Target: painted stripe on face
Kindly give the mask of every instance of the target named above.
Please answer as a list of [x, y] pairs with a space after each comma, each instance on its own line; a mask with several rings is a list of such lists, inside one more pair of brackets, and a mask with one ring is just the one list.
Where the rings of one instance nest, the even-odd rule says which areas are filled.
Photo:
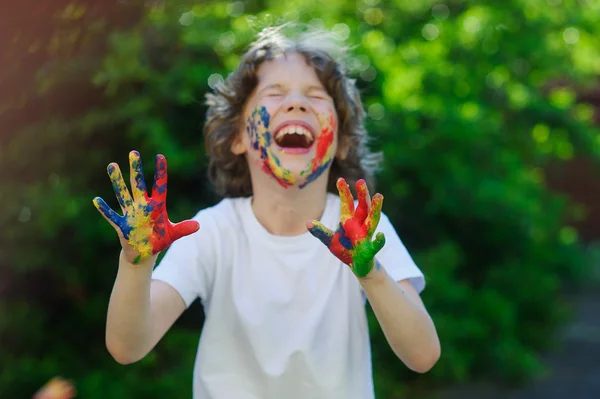
[[333, 144], [337, 128], [337, 122], [334, 113], [330, 109], [328, 117], [322, 117], [320, 121], [321, 129], [321, 134], [316, 141], [316, 154], [308, 168], [300, 173], [302, 175], [306, 175], [306, 181], [298, 187], [302, 188], [315, 180], [325, 172], [329, 167], [334, 158], [333, 149]]
[[286, 188], [294, 184], [295, 179], [291, 171], [282, 167], [281, 162], [271, 147], [272, 141], [272, 134], [269, 128], [270, 120], [270, 116], [265, 107], [261, 105], [253, 111], [247, 122], [247, 130], [252, 148], [260, 152], [261, 164], [261, 169], [266, 173], [274, 178], [282, 187]]

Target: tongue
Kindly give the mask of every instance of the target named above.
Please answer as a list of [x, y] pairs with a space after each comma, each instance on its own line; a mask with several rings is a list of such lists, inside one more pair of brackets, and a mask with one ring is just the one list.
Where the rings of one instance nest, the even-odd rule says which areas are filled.
[[306, 136], [299, 134], [285, 134], [276, 140], [278, 145], [285, 148], [308, 148], [309, 144]]

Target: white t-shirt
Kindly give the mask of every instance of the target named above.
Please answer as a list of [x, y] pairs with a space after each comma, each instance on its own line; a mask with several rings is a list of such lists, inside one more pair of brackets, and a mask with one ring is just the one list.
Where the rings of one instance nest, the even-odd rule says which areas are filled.
[[[153, 278], [165, 282], [177, 290], [188, 307], [198, 296], [202, 302], [206, 316], [195, 362], [193, 388], [195, 399], [369, 399], [374, 397], [370, 346], [363, 291], [357, 279], [346, 264], [342, 263], [317, 239], [308, 232], [295, 237], [271, 235], [257, 220], [251, 208], [250, 198], [223, 199], [215, 206], [202, 210], [193, 218], [200, 223], [200, 231], [174, 242], [154, 272]], [[409, 279], [419, 293], [425, 286], [423, 275], [414, 263], [386, 216], [382, 214], [378, 229], [386, 235], [386, 244], [376, 257], [395, 281]], [[335, 229], [340, 219], [340, 198], [329, 193], [321, 220], [327, 227]]]

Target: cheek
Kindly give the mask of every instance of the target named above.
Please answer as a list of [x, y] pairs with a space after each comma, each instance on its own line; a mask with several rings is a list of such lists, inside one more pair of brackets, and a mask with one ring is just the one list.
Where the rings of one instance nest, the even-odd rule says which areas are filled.
[[262, 98], [257, 101], [252, 109], [253, 110], [263, 109], [269, 116], [273, 116], [276, 111], [277, 111], [280, 101], [279, 99], [271, 97], [271, 98], [267, 97], [266, 98]]
[[329, 145], [337, 146], [338, 140], [339, 128], [338, 117], [335, 108], [331, 106], [329, 106], [319, 113], [319, 121], [321, 129], [321, 136], [324, 138], [328, 137]]
[[333, 132], [333, 140], [332, 145], [334, 153], [336, 151], [337, 151], [339, 144], [340, 140], [339, 139], [339, 121], [335, 108], [332, 108], [330, 112], [332, 116], [329, 123]]
[[265, 144], [264, 141], [269, 139], [268, 134], [271, 116], [265, 105], [257, 105], [250, 113], [246, 118], [244, 132], [244, 141], [250, 149], [258, 150], [260, 146]]

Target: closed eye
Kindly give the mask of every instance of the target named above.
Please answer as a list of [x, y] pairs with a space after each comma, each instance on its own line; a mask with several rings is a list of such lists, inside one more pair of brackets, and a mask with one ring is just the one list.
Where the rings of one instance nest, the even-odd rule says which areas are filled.
[[310, 90], [308, 94], [308, 97], [312, 99], [315, 99], [324, 100], [328, 99], [328, 95], [326, 93], [319, 89], [320, 90]]

